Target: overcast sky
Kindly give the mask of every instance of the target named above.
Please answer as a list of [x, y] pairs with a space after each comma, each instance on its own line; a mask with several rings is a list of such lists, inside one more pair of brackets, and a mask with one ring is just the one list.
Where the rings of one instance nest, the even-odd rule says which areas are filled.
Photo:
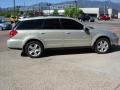
[[[30, 5], [35, 4], [39, 2], [46, 2], [55, 3], [65, 1], [74, 1], [72, 0], [16, 0], [16, 5], [24, 5], [25, 2], [25, 5]], [[0, 7], [5, 7], [3, 8], [8, 7], [12, 7], [13, 5], [13, 0], [0, 0]], [[120, 2], [120, 0], [110, 0], [116, 2]], [[106, 1], [104, 0], [96, 0], [99, 1]]]

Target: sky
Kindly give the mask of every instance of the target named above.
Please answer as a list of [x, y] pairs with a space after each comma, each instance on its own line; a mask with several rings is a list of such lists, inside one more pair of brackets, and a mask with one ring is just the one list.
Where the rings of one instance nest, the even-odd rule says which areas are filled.
[[[16, 0], [16, 5], [22, 5], [22, 6], [26, 5], [30, 5], [35, 4], [41, 2], [46, 2], [55, 3], [65, 1], [71, 1], [69, 0]], [[0, 7], [4, 8], [8, 7], [12, 7], [13, 5], [13, 0], [0, 0]], [[116, 2], [120, 2], [120, 0], [110, 0]], [[104, 0], [96, 0], [99, 1], [106, 1]], [[74, 0], [70, 0], [72, 1]]]

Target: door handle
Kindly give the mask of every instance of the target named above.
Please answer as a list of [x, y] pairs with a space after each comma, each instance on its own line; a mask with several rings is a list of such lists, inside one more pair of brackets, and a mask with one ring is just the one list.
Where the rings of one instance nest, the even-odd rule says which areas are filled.
[[69, 32], [65, 33], [68, 34], [72, 34]]
[[43, 34], [47, 34], [45, 33], [40, 33]]

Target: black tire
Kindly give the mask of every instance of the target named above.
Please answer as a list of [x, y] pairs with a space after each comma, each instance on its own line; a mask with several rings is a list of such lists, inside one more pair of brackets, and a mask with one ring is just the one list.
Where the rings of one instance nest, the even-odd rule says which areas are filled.
[[[38, 58], [41, 57], [44, 49], [43, 49], [43, 45], [40, 42], [37, 41], [32, 41], [26, 44], [26, 46], [25, 46], [25, 52], [29, 57], [31, 57], [31, 58]], [[37, 45], [37, 46], [34, 46], [34, 45]], [[30, 48], [30, 47], [32, 47]], [[35, 48], [36, 47], [36, 48]], [[31, 48], [32, 48], [32, 49]]]
[[[93, 46], [96, 53], [101, 54], [105, 54], [110, 52], [111, 45], [109, 40], [106, 38], [102, 38], [98, 39], [95, 43], [94, 46]], [[102, 44], [100, 44], [101, 42]], [[103, 43], [104, 43], [105, 44], [103, 44]]]

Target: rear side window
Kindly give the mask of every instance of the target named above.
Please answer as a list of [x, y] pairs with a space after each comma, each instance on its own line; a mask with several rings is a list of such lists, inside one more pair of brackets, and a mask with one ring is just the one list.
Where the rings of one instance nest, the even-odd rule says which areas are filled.
[[22, 21], [17, 24], [16, 27], [17, 30], [24, 30], [37, 29], [41, 29], [42, 25], [44, 20], [42, 19], [40, 20], [32, 20]]
[[61, 29], [59, 19], [46, 19], [44, 23], [43, 29]]
[[79, 30], [82, 30], [83, 29], [83, 25], [74, 20], [68, 19], [62, 19], [60, 20], [62, 25], [62, 29], [68, 29], [77, 30], [75, 29]]

